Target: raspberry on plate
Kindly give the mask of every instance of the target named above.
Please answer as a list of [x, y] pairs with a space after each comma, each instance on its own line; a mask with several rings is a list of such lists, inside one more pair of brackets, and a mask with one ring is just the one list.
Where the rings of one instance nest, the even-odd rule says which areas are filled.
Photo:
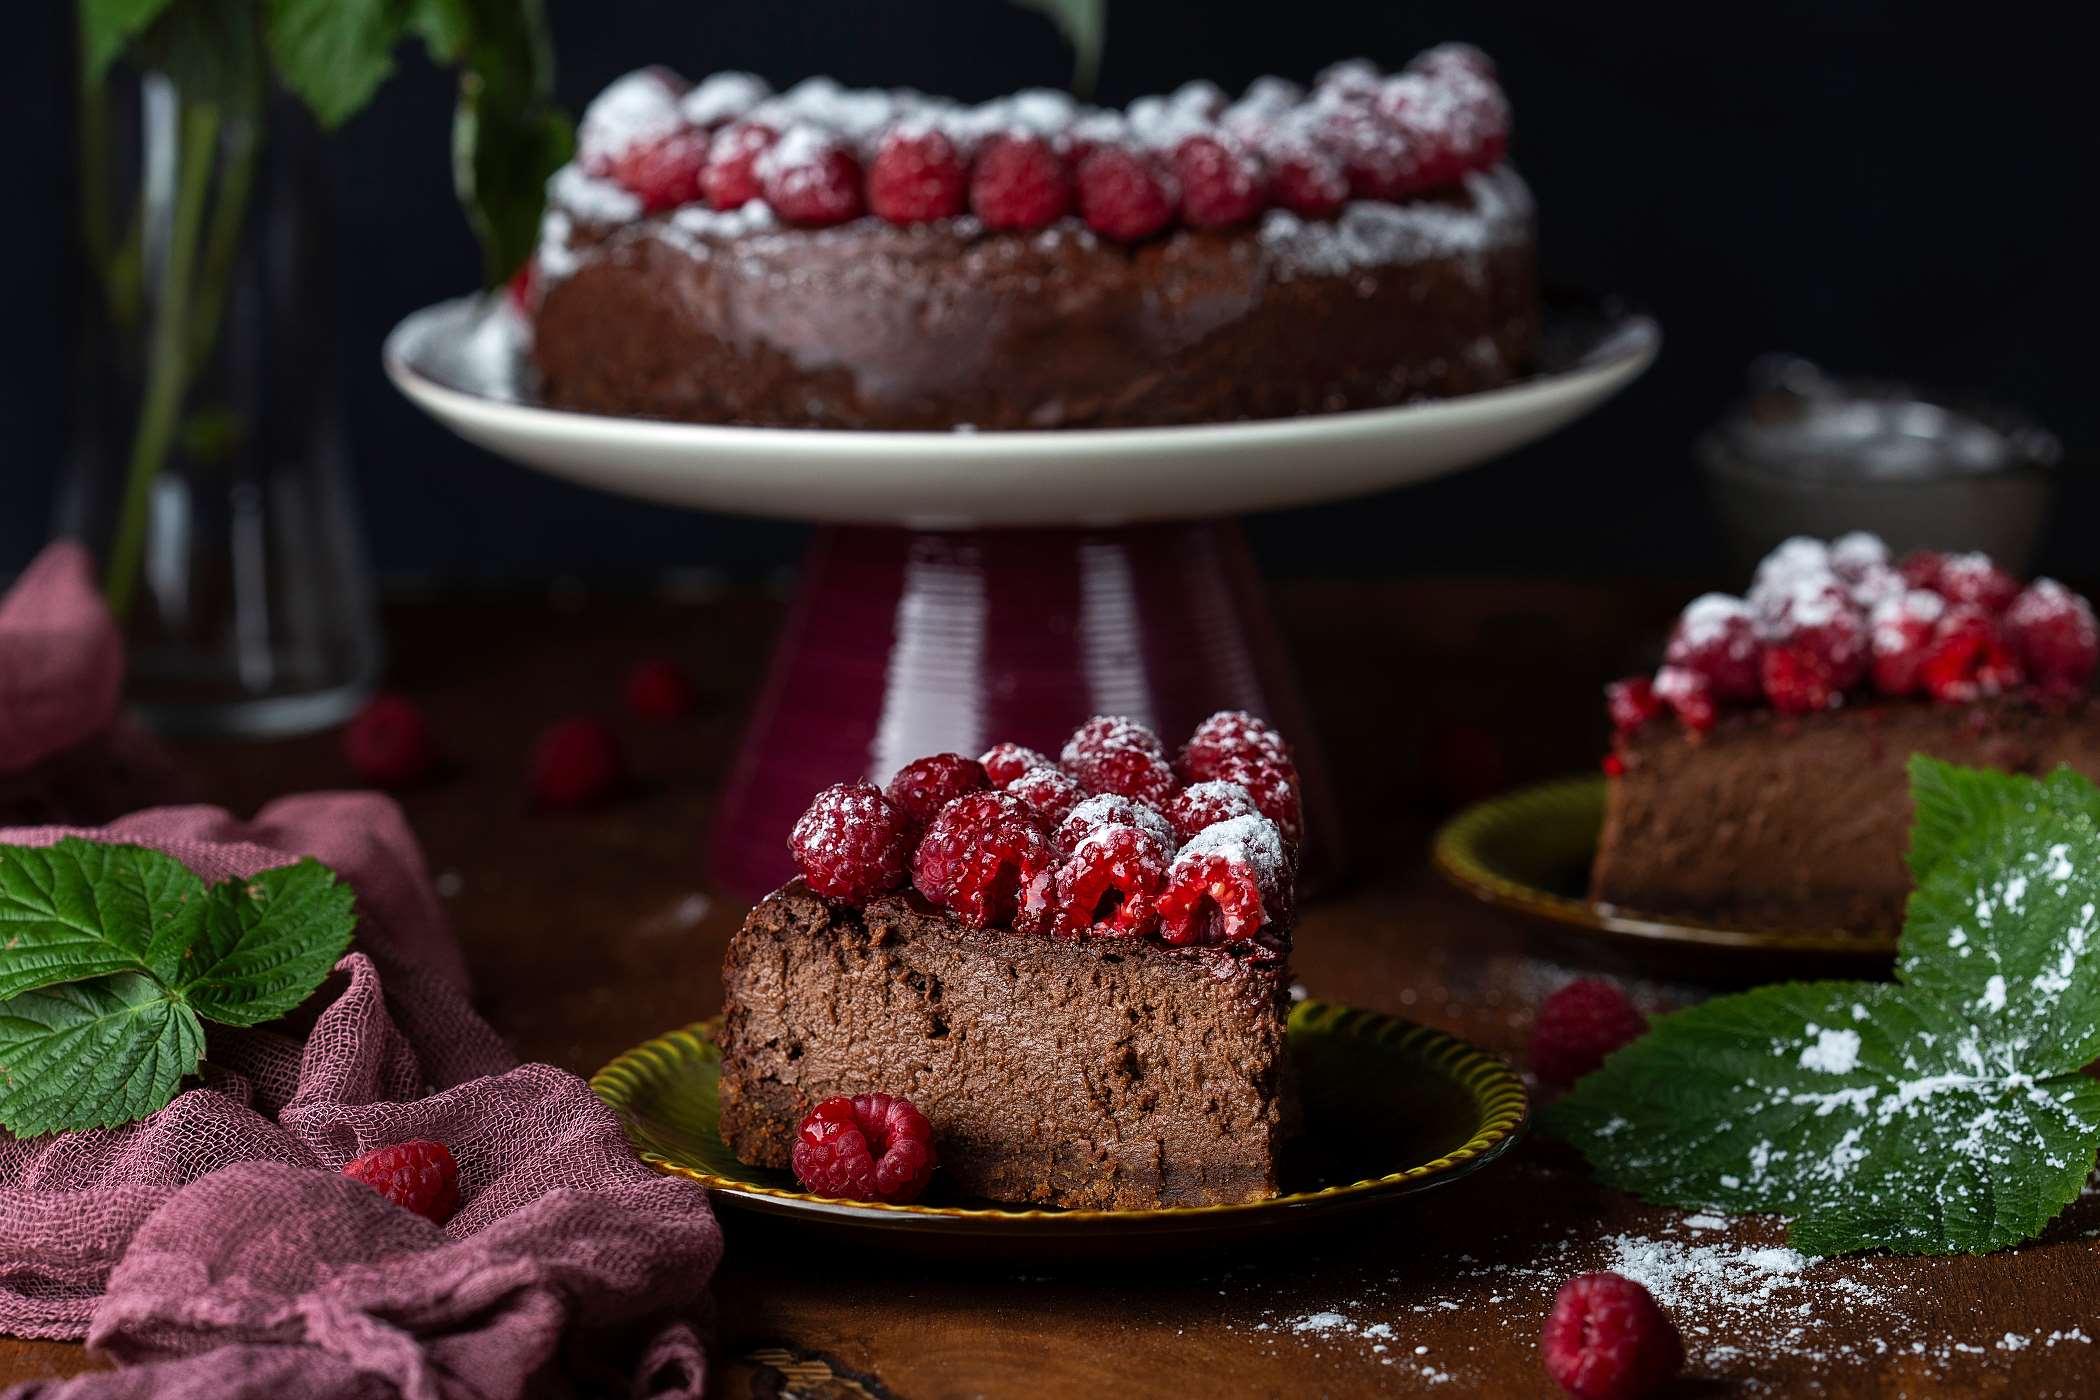
[[929, 824], [912, 859], [913, 884], [926, 899], [948, 909], [973, 928], [1004, 925], [1025, 929], [1036, 929], [1052, 910], [1053, 851], [1032, 808], [1008, 792], [972, 792], [945, 805]]
[[836, 135], [805, 122], [791, 127], [758, 157], [754, 168], [765, 200], [784, 221], [806, 227], [826, 227], [858, 218], [865, 210], [859, 161], [847, 144]]
[[1005, 786], [1004, 791], [1024, 802], [1034, 810], [1046, 829], [1055, 830], [1087, 797], [1085, 790], [1065, 772], [1046, 763], [1027, 770]]
[[1129, 720], [1111, 716], [1098, 716], [1088, 720], [1069, 739], [1060, 753], [1060, 765], [1090, 792], [1121, 794], [1156, 806], [1170, 796], [1177, 782], [1167, 761], [1164, 746], [1153, 731]]
[[1156, 901], [1164, 939], [1176, 945], [1232, 942], [1257, 939], [1272, 920], [1281, 917], [1289, 869], [1283, 839], [1275, 823], [1263, 817], [1240, 817], [1206, 829], [1181, 848], [1167, 874], [1165, 888]]
[[2019, 661], [1994, 616], [1981, 606], [1953, 606], [1939, 619], [1920, 670], [1925, 689], [1933, 699], [1946, 703], [1966, 703], [1993, 696], [2020, 685], [2025, 678]]
[[1171, 850], [1179, 846], [1176, 833], [1166, 817], [1157, 809], [1145, 803], [1116, 794], [1099, 794], [1086, 799], [1073, 808], [1054, 830], [1053, 847], [1061, 855], [1068, 855], [1092, 832], [1105, 826], [1122, 825], [1134, 826], [1150, 834]]
[[1573, 1278], [1559, 1290], [1541, 1336], [1541, 1359], [1550, 1376], [1575, 1400], [1639, 1400], [1657, 1393], [1679, 1375], [1685, 1363], [1680, 1332], [1643, 1285], [1615, 1273], [1595, 1272]]
[[1173, 222], [1176, 198], [1166, 174], [1148, 154], [1113, 144], [1100, 144], [1077, 163], [1075, 179], [1079, 212], [1088, 227], [1101, 236], [1123, 242], [1135, 242], [1156, 234]]
[[1871, 674], [1877, 691], [1892, 698], [1914, 694], [1923, 687], [1922, 669], [1939, 621], [1946, 609], [1945, 601], [1936, 593], [1923, 589], [1907, 588], [1902, 594], [1878, 604], [1870, 614]]
[[1261, 212], [1268, 200], [1268, 175], [1258, 155], [1233, 136], [1221, 130], [1186, 136], [1173, 150], [1173, 168], [1180, 188], [1183, 219], [1193, 228], [1224, 230], [1247, 222]]
[[831, 786], [818, 794], [792, 830], [788, 847], [811, 888], [820, 894], [858, 904], [905, 885], [912, 852], [913, 822], [907, 813], [886, 798], [873, 784], [863, 780]]
[[1004, 742], [995, 745], [978, 758], [994, 788], [1004, 789], [1015, 779], [1031, 769], [1051, 765], [1051, 759], [1038, 751], [1012, 742]]
[[980, 150], [970, 177], [970, 208], [988, 229], [1027, 232], [1046, 227], [1068, 212], [1071, 202], [1070, 178], [1064, 163], [1050, 141], [1032, 132], [1012, 130], [991, 137]]
[[1646, 677], [1632, 676], [1607, 684], [1606, 691], [1608, 712], [1615, 730], [1621, 733], [1635, 732], [1660, 715], [1668, 705], [1658, 694], [1652, 682]]
[[675, 719], [691, 713], [698, 701], [698, 690], [690, 674], [677, 663], [664, 658], [639, 662], [627, 675], [624, 694], [627, 707], [632, 714], [649, 719]]
[[871, 212], [888, 223], [906, 225], [954, 217], [967, 209], [968, 165], [953, 141], [936, 126], [922, 120], [896, 126], [882, 138], [868, 173], [867, 200]]
[[701, 191], [710, 207], [719, 210], [731, 210], [762, 197], [763, 193], [756, 167], [758, 160], [777, 139], [777, 132], [765, 123], [739, 119], [717, 130], [709, 144], [706, 165], [701, 174]]
[[897, 771], [885, 788], [885, 796], [915, 822], [926, 823], [947, 803], [967, 793], [982, 790], [990, 785], [983, 764], [959, 754], [942, 753], [917, 759]]
[[1698, 597], [1684, 609], [1674, 627], [1666, 649], [1664, 665], [1696, 672], [1706, 680], [1711, 694], [1718, 703], [1750, 703], [1760, 697], [1759, 642], [1750, 606], [1742, 599], [1716, 592]]
[[2026, 588], [2011, 604], [2003, 621], [2004, 633], [2032, 681], [2050, 690], [2081, 690], [2090, 680], [2100, 659], [2100, 625], [2088, 600], [2052, 579], [2040, 578]]
[[1238, 817], [1262, 815], [1252, 796], [1239, 784], [1221, 780], [1209, 780], [1192, 784], [1178, 793], [1168, 802], [1163, 814], [1181, 841], [1190, 840], [1209, 827]]
[[407, 698], [393, 693], [374, 696], [350, 721], [343, 732], [343, 752], [352, 769], [363, 781], [385, 788], [408, 787], [428, 777], [437, 765], [437, 754], [422, 708]]
[[930, 1123], [906, 1098], [876, 1093], [850, 1098], [842, 1096], [822, 1101], [801, 1122], [790, 1156], [795, 1177], [808, 1191], [822, 1196], [867, 1202], [906, 1204], [920, 1197], [939, 1164]]
[[1530, 1065], [1543, 1084], [1567, 1086], [1597, 1068], [1608, 1054], [1638, 1038], [1647, 1028], [1646, 1020], [1616, 984], [1597, 978], [1582, 978], [1564, 985], [1544, 1000], [1535, 1018], [1529, 1044]]
[[1198, 724], [1181, 751], [1178, 768], [1185, 779], [1192, 782], [1219, 776], [1219, 768], [1225, 760], [1235, 758], [1256, 759], [1289, 765], [1291, 758], [1289, 745], [1275, 728], [1262, 719], [1246, 711], [1218, 711]]
[[1067, 932], [1095, 936], [1140, 937], [1152, 931], [1160, 921], [1155, 902], [1164, 887], [1172, 851], [1153, 834], [1134, 826], [1110, 824], [1097, 827], [1082, 839], [1055, 872], [1055, 890], [1060, 926]]
[[534, 804], [547, 808], [578, 808], [600, 803], [614, 794], [626, 780], [626, 765], [615, 736], [602, 721], [585, 715], [559, 721], [543, 730], [535, 742], [530, 759], [529, 790]]
[[451, 1218], [461, 1204], [457, 1165], [445, 1144], [429, 1140], [415, 1140], [377, 1149], [347, 1162], [340, 1173], [369, 1185], [393, 1203], [441, 1225]]

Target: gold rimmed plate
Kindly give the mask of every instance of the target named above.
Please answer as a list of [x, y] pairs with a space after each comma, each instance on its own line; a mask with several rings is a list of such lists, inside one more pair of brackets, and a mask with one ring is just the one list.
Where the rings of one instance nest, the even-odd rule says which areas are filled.
[[1633, 910], [1587, 899], [1589, 877], [1604, 819], [1609, 780], [1599, 775], [1565, 778], [1527, 787], [1466, 808], [1439, 829], [1432, 848], [1436, 865], [1453, 882], [1491, 904], [1624, 944], [1720, 955], [1772, 956], [1844, 961], [1885, 960], [1895, 952], [1896, 933], [1866, 934], [1836, 930], [1784, 930], [1738, 926]]
[[1287, 1032], [1304, 1108], [1304, 1127], [1284, 1163], [1284, 1196], [1246, 1204], [1134, 1210], [1031, 1209], [943, 1197], [938, 1178], [923, 1202], [899, 1206], [838, 1200], [803, 1193], [790, 1173], [746, 1166], [728, 1150], [717, 1130], [719, 1059], [712, 1021], [657, 1037], [615, 1059], [595, 1076], [591, 1086], [618, 1115], [639, 1155], [653, 1168], [699, 1181], [723, 1207], [882, 1235], [895, 1244], [902, 1232], [949, 1249], [979, 1243], [997, 1253], [1043, 1245], [1049, 1251], [1124, 1243], [1198, 1243], [1308, 1225], [1331, 1216], [1395, 1203], [1488, 1166], [1517, 1140], [1529, 1112], [1523, 1081], [1501, 1059], [1443, 1032], [1385, 1015], [1308, 1000], [1292, 1009]]

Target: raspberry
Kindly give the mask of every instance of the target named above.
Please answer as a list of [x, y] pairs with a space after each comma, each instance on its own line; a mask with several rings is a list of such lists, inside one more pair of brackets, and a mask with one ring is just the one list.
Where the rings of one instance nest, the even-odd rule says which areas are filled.
[[1269, 759], [1234, 756], [1219, 761], [1211, 777], [1240, 785], [1252, 797], [1262, 814], [1277, 825], [1289, 847], [1295, 850], [1303, 841], [1302, 801], [1295, 767], [1287, 761], [1279, 762]]
[[1654, 697], [1668, 705], [1686, 727], [1696, 732], [1705, 732], [1713, 727], [1718, 713], [1710, 684], [1704, 675], [1684, 668], [1665, 666], [1657, 674], [1653, 683]]
[[706, 165], [701, 175], [701, 189], [708, 204], [718, 210], [735, 209], [762, 196], [760, 180], [755, 167], [759, 159], [778, 138], [773, 127], [749, 120], [736, 120], [716, 132], [709, 145]]
[[664, 658], [639, 662], [628, 674], [625, 686], [625, 702], [630, 712], [642, 718], [655, 719], [675, 719], [691, 713], [697, 703], [697, 688], [690, 674], [675, 662]]
[[1092, 793], [1115, 793], [1158, 806], [1170, 795], [1176, 785], [1173, 771], [1167, 763], [1164, 746], [1153, 731], [1120, 717], [1098, 716], [1087, 721], [1068, 740], [1060, 754], [1061, 767]]
[[539, 292], [538, 259], [535, 255], [526, 259], [513, 275], [506, 287], [507, 298], [511, 307], [521, 316], [531, 316], [537, 305]]
[[2016, 598], [2004, 617], [2004, 632], [2030, 678], [2038, 685], [2054, 690], [2079, 690], [2088, 683], [2100, 658], [2100, 626], [2088, 601], [2050, 578], [2038, 579]]
[[870, 783], [862, 780], [833, 786], [818, 793], [791, 831], [788, 846], [811, 888], [820, 894], [858, 904], [905, 884], [912, 851], [912, 819]]
[[604, 174], [640, 199], [646, 211], [654, 213], [696, 201], [701, 197], [701, 176], [708, 161], [709, 135], [695, 128], [681, 128], [654, 139], [633, 144], [607, 162]]
[[1616, 984], [1597, 978], [1581, 978], [1560, 988], [1544, 1000], [1536, 1015], [1530, 1039], [1530, 1061], [1539, 1080], [1550, 1085], [1569, 1085], [1597, 1068], [1609, 1054], [1641, 1036], [1648, 1024]]
[[1338, 213], [1350, 195], [1349, 177], [1340, 158], [1318, 139], [1307, 116], [1293, 112], [1258, 137], [1258, 145], [1271, 173], [1274, 198], [1280, 206], [1306, 218], [1327, 219]]
[[1915, 550], [1905, 556], [1898, 565], [1898, 570], [1912, 587], [1936, 591], [1944, 556], [1938, 552], [1929, 550]]
[[1498, 79], [1498, 72], [1491, 58], [1479, 48], [1463, 42], [1445, 42], [1424, 51], [1408, 63], [1406, 71], [1434, 75], [1450, 70], [1462, 70], [1492, 81]]
[[1368, 101], [1375, 96], [1383, 77], [1381, 70], [1368, 59], [1358, 58], [1335, 62], [1315, 75], [1314, 83], [1318, 95], [1336, 101]]
[[1035, 810], [1044, 828], [1054, 830], [1088, 797], [1083, 788], [1062, 770], [1044, 764], [1026, 771], [1003, 789]]
[[574, 717], [556, 723], [543, 730], [535, 742], [530, 765], [530, 794], [537, 805], [549, 808], [572, 808], [593, 805], [611, 796], [625, 779], [625, 764], [613, 733], [599, 720], [589, 717]]
[[372, 698], [351, 720], [342, 734], [343, 753], [351, 767], [363, 781], [385, 788], [407, 787], [429, 776], [437, 764], [437, 756], [422, 709], [404, 696], [383, 693]]
[[2019, 661], [1993, 616], [1981, 606], [1953, 606], [1939, 619], [1920, 670], [1925, 689], [1933, 699], [1947, 703], [1966, 703], [1995, 695], [2019, 685], [2025, 679]]
[[839, 1096], [821, 1102], [802, 1121], [790, 1156], [795, 1176], [807, 1190], [818, 1195], [842, 1199], [903, 1204], [918, 1199], [938, 1166], [931, 1125], [919, 1110], [902, 1097], [876, 1093], [850, 1098]]
[[1051, 910], [1053, 852], [1032, 808], [1007, 792], [974, 792], [957, 799], [940, 810], [926, 830], [912, 863], [913, 883], [925, 898], [954, 912], [971, 927], [1004, 926], [1035, 929]]
[[990, 785], [984, 769], [978, 761], [953, 753], [942, 753], [918, 759], [900, 769], [891, 779], [885, 790], [887, 799], [918, 824], [928, 821], [950, 801], [967, 793], [985, 789]]
[[1628, 766], [1623, 756], [1617, 753], [1612, 753], [1606, 755], [1601, 761], [1601, 768], [1608, 778], [1616, 779], [1624, 776]]
[[992, 230], [1033, 231], [1047, 226], [1069, 211], [1071, 196], [1069, 174], [1053, 146], [1041, 136], [1021, 131], [1009, 131], [992, 137], [979, 152], [970, 179], [970, 208]]
[[1511, 125], [1509, 106], [1495, 80], [1464, 64], [1446, 64], [1429, 71], [1417, 71], [1387, 80], [1380, 91], [1375, 108], [1407, 141], [1418, 168], [1417, 178], [1425, 189], [1457, 183], [1467, 172], [1491, 169], [1507, 155]]
[[692, 88], [680, 101], [681, 114], [691, 124], [710, 129], [718, 128], [732, 119], [743, 115], [771, 95], [771, 89], [764, 79], [748, 72], [726, 71], [711, 75]]
[[1831, 542], [1828, 551], [1829, 567], [1847, 584], [1856, 586], [1869, 576], [1891, 568], [1890, 555], [1886, 544], [1877, 536], [1867, 531], [1852, 531]]
[[1784, 713], [1805, 713], [1838, 704], [1843, 693], [1863, 680], [1872, 661], [1867, 625], [1833, 576], [1826, 579], [1805, 578], [1778, 595], [1780, 605], [1767, 633], [1768, 646], [1761, 660], [1761, 683], [1768, 699]]
[[1085, 838], [1097, 830], [1109, 826], [1133, 826], [1146, 833], [1171, 850], [1180, 844], [1175, 829], [1161, 812], [1148, 804], [1115, 794], [1102, 794], [1088, 798], [1070, 810], [1055, 829], [1051, 842], [1058, 855], [1069, 856]]
[[1055, 893], [1062, 924], [1068, 931], [1099, 936], [1141, 937], [1159, 924], [1155, 902], [1164, 887], [1173, 850], [1154, 835], [1133, 825], [1100, 825], [1082, 839], [1055, 873]]
[[1222, 131], [1185, 136], [1173, 150], [1173, 166], [1181, 191], [1183, 218], [1191, 227], [1206, 229], [1225, 229], [1247, 222], [1261, 212], [1268, 202], [1268, 176], [1258, 156], [1235, 138]]
[[1840, 702], [1842, 691], [1814, 655], [1775, 645], [1764, 653], [1761, 665], [1763, 691], [1773, 708], [1783, 714], [1809, 714], [1833, 708]]
[[1637, 1400], [1654, 1394], [1678, 1376], [1684, 1365], [1683, 1342], [1676, 1327], [1643, 1285], [1615, 1273], [1595, 1272], [1573, 1278], [1559, 1290], [1541, 1336], [1541, 1355], [1546, 1370], [1565, 1391], [1579, 1400]]
[[1940, 561], [1936, 578], [1930, 586], [1952, 604], [1974, 606], [1994, 615], [2005, 611], [2020, 593], [2020, 586], [2014, 578], [1996, 566], [1988, 556], [1981, 553], [1945, 555]]
[[1008, 742], [995, 745], [981, 756], [979, 761], [983, 766], [992, 785], [1003, 790], [1016, 778], [1034, 768], [1051, 766], [1051, 760], [1040, 752], [1024, 746]]
[[441, 1225], [450, 1218], [461, 1204], [456, 1162], [444, 1144], [429, 1140], [416, 1140], [377, 1149], [354, 1159], [341, 1168], [341, 1174], [367, 1184], [391, 1202]]
[[1322, 142], [1342, 164], [1353, 198], [1398, 202], [1421, 189], [1417, 162], [1403, 135], [1368, 106], [1353, 104], [1331, 108], [1322, 119], [1320, 129]]
[[1878, 604], [1870, 614], [1871, 676], [1878, 692], [1896, 698], [1915, 693], [1923, 686], [1922, 670], [1938, 621], [1947, 607], [1938, 594], [1922, 589], [1907, 589], [1902, 594]]
[[1174, 199], [1162, 171], [1146, 155], [1116, 145], [1106, 144], [1097, 146], [1077, 164], [1075, 182], [1080, 213], [1089, 228], [1105, 237], [1124, 242], [1136, 242], [1163, 230], [1174, 217]]
[[1753, 586], [1747, 601], [1759, 639], [1767, 641], [1788, 637], [1798, 625], [1817, 625], [1832, 612], [1855, 609], [1848, 588], [1834, 573], [1826, 570], [1761, 577]]
[[1758, 636], [1749, 605], [1742, 599], [1711, 592], [1696, 599], [1683, 610], [1673, 630], [1665, 654], [1665, 665], [1692, 671], [1704, 677], [1717, 703], [1749, 703], [1760, 696]]
[[1849, 577], [1841, 576], [1853, 604], [1871, 617], [1875, 609], [1888, 601], [1900, 599], [1912, 590], [1911, 586], [1895, 568], [1885, 563], [1865, 567]]
[[967, 163], [947, 135], [925, 122], [896, 127], [883, 137], [869, 170], [867, 194], [869, 209], [888, 223], [906, 225], [961, 215], [967, 206]]
[[1238, 817], [1260, 815], [1260, 810], [1246, 790], [1238, 784], [1219, 780], [1211, 780], [1193, 784], [1175, 795], [1168, 803], [1163, 814], [1181, 841], [1191, 840], [1206, 828]]
[[860, 164], [851, 150], [837, 136], [807, 123], [792, 126], [758, 158], [754, 167], [765, 200], [784, 221], [807, 227], [826, 227], [858, 218], [864, 211]]
[[1241, 817], [1207, 828], [1183, 847], [1166, 875], [1166, 887], [1156, 900], [1162, 935], [1169, 943], [1180, 945], [1242, 941], [1257, 938], [1268, 924], [1282, 914], [1288, 865], [1281, 835], [1275, 823], [1261, 817]]
[[1226, 759], [1237, 758], [1260, 760], [1287, 765], [1292, 761], [1289, 745], [1272, 725], [1246, 711], [1218, 711], [1198, 724], [1180, 753], [1178, 768], [1185, 779], [1192, 782], [1219, 776], [1218, 768]]
[[1606, 685], [1607, 707], [1615, 730], [1621, 733], [1633, 733], [1660, 715], [1666, 707], [1666, 702], [1656, 694], [1655, 687], [1647, 677], [1633, 676]]
[[1804, 578], [1834, 576], [1829, 548], [1823, 541], [1804, 536], [1794, 536], [1785, 540], [1760, 561], [1754, 574], [1753, 591], [1788, 585]]

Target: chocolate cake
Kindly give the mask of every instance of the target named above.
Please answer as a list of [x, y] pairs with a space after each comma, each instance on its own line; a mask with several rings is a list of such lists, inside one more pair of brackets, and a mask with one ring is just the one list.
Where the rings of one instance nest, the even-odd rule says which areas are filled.
[[1034, 751], [1003, 744], [979, 761], [943, 754], [906, 766], [884, 792], [859, 782], [820, 793], [789, 843], [806, 874], [754, 907], [725, 955], [719, 1126], [724, 1142], [746, 1163], [796, 1170], [812, 1191], [908, 1200], [815, 1177], [803, 1156], [827, 1112], [851, 1121], [851, 1100], [903, 1101], [924, 1118], [949, 1196], [1101, 1210], [1244, 1202], [1278, 1195], [1278, 1155], [1296, 1120], [1286, 1041], [1289, 929], [1298, 812], [1295, 769], [1272, 729], [1236, 712], [1212, 718], [1172, 764], [1155, 736], [1128, 721], [1090, 720], [1053, 765]]
[[1445, 45], [1391, 76], [1359, 62], [1330, 68], [1310, 92], [1264, 78], [1236, 103], [1203, 82], [1111, 113], [1039, 91], [972, 108], [907, 92], [849, 92], [817, 79], [777, 96], [749, 74], [720, 75], [692, 88], [654, 68], [619, 80], [586, 113], [576, 161], [553, 178], [530, 303], [540, 394], [548, 405], [588, 412], [714, 423], [873, 429], [1009, 429], [1162, 425], [1279, 417], [1382, 406], [1503, 385], [1530, 363], [1539, 329], [1532, 199], [1505, 157], [1509, 116], [1487, 60], [1475, 50]]
[[1853, 534], [1834, 543], [1790, 540], [1766, 560], [1747, 599], [1709, 594], [1686, 608], [1657, 676], [1618, 682], [1609, 697], [1616, 729], [1606, 814], [1592, 873], [1592, 898], [1637, 912], [1695, 915], [1745, 927], [1892, 933], [1900, 926], [1911, 880], [1904, 861], [1911, 816], [1906, 767], [1911, 754], [2035, 775], [2065, 764], [2100, 779], [2100, 711], [2089, 692], [2100, 636], [2087, 601], [2049, 579], [2023, 587], [1981, 555], [1916, 554], [1893, 566], [1879, 539]]

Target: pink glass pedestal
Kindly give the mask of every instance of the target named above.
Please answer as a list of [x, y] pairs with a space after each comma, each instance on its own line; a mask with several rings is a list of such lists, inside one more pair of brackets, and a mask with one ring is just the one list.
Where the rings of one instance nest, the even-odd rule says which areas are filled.
[[975, 755], [999, 740], [1015, 740], [1054, 755], [1069, 731], [1092, 713], [1116, 713], [1143, 720], [1174, 744], [1217, 708], [1242, 708], [1266, 716], [1294, 740], [1304, 781], [1312, 879], [1338, 873], [1343, 856], [1326, 773], [1239, 529], [1226, 521], [1095, 530], [1057, 529], [938, 533], [883, 527], [828, 527], [816, 536], [710, 833], [709, 872], [717, 886], [754, 900], [793, 876], [785, 836], [816, 790], [859, 775], [881, 782], [915, 756], [951, 750]]

